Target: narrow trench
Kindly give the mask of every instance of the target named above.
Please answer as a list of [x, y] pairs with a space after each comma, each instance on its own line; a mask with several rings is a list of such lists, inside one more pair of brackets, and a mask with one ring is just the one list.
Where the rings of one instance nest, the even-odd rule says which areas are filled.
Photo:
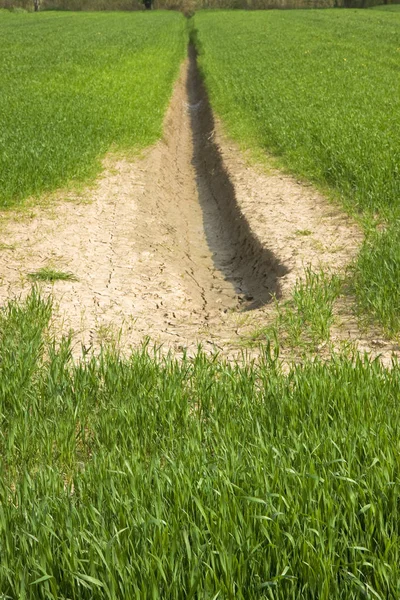
[[273, 297], [279, 298], [281, 294], [279, 279], [289, 271], [277, 258], [254, 234], [238, 203], [234, 186], [225, 167], [219, 147], [215, 139], [215, 122], [205, 87], [198, 69], [196, 51], [191, 44], [188, 51], [187, 91], [193, 146], [192, 165], [195, 171], [197, 190], [203, 217], [204, 230], [208, 246], [212, 254], [214, 265], [233, 286], [236, 292], [242, 300], [242, 310], [246, 311], [259, 308], [271, 301]]
[[[126, 351], [148, 338], [168, 349], [188, 348], [195, 353], [198, 344], [237, 357], [243, 337], [262, 326], [269, 317], [267, 305], [273, 297], [286, 296], [306, 264], [336, 269], [353, 259], [363, 236], [341, 216], [332, 217], [332, 208], [313, 192], [279, 176], [260, 174], [245, 165], [239, 154], [225, 144], [213, 115], [197, 65], [195, 50], [191, 46], [166, 114], [162, 140], [136, 161], [112, 160], [99, 183], [88, 195], [90, 202], [57, 204], [57, 219], [42, 209], [22, 227], [19, 219], [8, 224], [3, 234], [16, 250], [0, 255], [1, 301], [25, 292], [27, 274], [54, 260], [78, 277], [75, 282], [58, 282], [51, 287], [58, 309], [54, 322], [58, 332], [73, 332], [78, 353], [81, 345], [94, 348], [114, 333]], [[308, 228], [313, 235], [299, 238], [295, 232]]]

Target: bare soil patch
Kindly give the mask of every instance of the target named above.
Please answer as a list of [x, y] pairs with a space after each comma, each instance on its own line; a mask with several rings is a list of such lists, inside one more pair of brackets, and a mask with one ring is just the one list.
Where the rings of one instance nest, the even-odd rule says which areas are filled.
[[8, 218], [0, 233], [0, 301], [26, 292], [31, 286], [28, 274], [49, 265], [76, 275], [77, 280], [40, 284], [44, 291], [53, 293], [56, 305], [53, 327], [58, 333], [72, 330], [76, 347], [97, 348], [102, 341], [115, 339], [121, 329], [120, 343], [123, 349], [138, 344], [147, 336], [167, 349], [194, 351], [200, 342], [205, 348], [234, 355], [241, 351], [241, 337], [270, 319], [272, 297], [287, 297], [306, 266], [339, 270], [345, 267], [354, 256], [362, 237], [356, 225], [314, 190], [279, 172], [269, 174], [250, 166], [235, 146], [224, 138], [219, 125], [215, 123], [196, 65], [195, 55], [191, 53], [181, 71], [165, 121], [164, 138], [138, 161], [106, 159], [104, 172], [96, 187], [88, 191], [88, 203], [58, 202], [55, 208], [40, 208], [34, 218], [24, 220]]

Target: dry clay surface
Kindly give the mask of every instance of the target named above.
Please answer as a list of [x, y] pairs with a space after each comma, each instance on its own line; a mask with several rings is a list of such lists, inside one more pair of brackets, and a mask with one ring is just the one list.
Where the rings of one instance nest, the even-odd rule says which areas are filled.
[[48, 266], [73, 273], [78, 280], [41, 284], [44, 291], [53, 293], [56, 307], [53, 326], [58, 333], [73, 330], [74, 348], [79, 352], [81, 346], [96, 349], [102, 341], [113, 338], [122, 327], [120, 342], [123, 349], [139, 344], [146, 335], [165, 348], [196, 350], [197, 344], [232, 355], [240, 351], [241, 338], [269, 320], [273, 311], [272, 296], [287, 297], [306, 266], [342, 269], [354, 256], [361, 239], [361, 233], [354, 224], [313, 190], [278, 172], [268, 174], [250, 166], [231, 143], [227, 143], [214, 121], [196, 66], [195, 58], [192, 54], [182, 68], [165, 121], [163, 139], [142, 158], [135, 161], [109, 159], [96, 186], [87, 192], [86, 202], [59, 201], [53, 208], [38, 208], [33, 218], [21, 220], [9, 214], [0, 232], [0, 301], [26, 293], [32, 285], [27, 274]]

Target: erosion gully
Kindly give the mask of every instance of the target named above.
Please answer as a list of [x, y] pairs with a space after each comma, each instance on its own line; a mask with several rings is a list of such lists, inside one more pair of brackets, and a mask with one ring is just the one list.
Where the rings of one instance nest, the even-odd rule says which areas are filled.
[[[44, 293], [51, 292], [55, 299], [53, 330], [57, 335], [72, 330], [77, 354], [84, 348], [96, 350], [103, 341], [119, 343], [123, 350], [140, 343], [147, 337], [165, 349], [196, 351], [197, 345], [232, 356], [241, 354], [243, 338], [271, 317], [271, 302], [274, 297], [287, 296], [306, 264], [340, 268], [352, 259], [362, 238], [356, 226], [312, 189], [278, 172], [265, 173], [250, 167], [238, 150], [220, 133], [220, 125], [216, 123], [197, 66], [195, 50], [190, 47], [165, 118], [163, 139], [137, 160], [105, 158], [103, 173], [96, 186], [77, 198], [58, 197], [51, 207], [38, 209], [21, 225], [20, 218], [10, 219], [1, 234], [11, 250], [0, 255], [1, 300], [29, 290], [28, 273], [47, 265], [70, 271], [77, 277], [77, 281], [61, 281], [43, 286]], [[305, 228], [311, 230], [311, 236], [299, 236], [296, 232]]]

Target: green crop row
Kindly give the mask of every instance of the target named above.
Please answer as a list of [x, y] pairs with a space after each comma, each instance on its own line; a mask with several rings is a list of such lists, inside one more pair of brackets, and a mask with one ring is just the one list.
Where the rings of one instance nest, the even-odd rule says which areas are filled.
[[182, 15], [167, 12], [149, 15], [144, 13], [79, 13], [15, 14], [0, 12], [1, 51], [0, 56], [0, 206], [8, 206], [21, 199], [63, 186], [72, 180], [84, 180], [99, 172], [101, 157], [110, 149], [137, 149], [154, 142], [161, 134], [163, 117], [186, 45], [186, 25]]
[[399, 470], [400, 466], [400, 368], [396, 363], [391, 371], [367, 359], [337, 356], [328, 363], [306, 361], [283, 374], [276, 357], [266, 349], [258, 364], [231, 364], [199, 353], [194, 359], [160, 358], [144, 347], [125, 359], [105, 348], [98, 358], [72, 362], [70, 344], [67, 338], [57, 345], [47, 341], [46, 330], [52, 307], [34, 291], [24, 304], [9, 303], [0, 314], [0, 554], [0, 591], [2, 598], [35, 599], [180, 599], [199, 598], [299, 600], [398, 599], [400, 592]]
[[226, 124], [229, 133], [241, 141], [257, 144], [283, 157], [286, 165], [300, 174], [336, 188], [360, 209], [378, 210], [397, 206], [400, 193], [400, 86], [397, 74], [400, 57], [400, 13], [376, 11], [271, 11], [260, 13], [228, 12], [196, 14], [195, 20], [200, 48], [200, 64], [209, 88], [213, 105]]
[[194, 28], [200, 63], [215, 111], [224, 121], [228, 134], [247, 146], [270, 151], [292, 172], [335, 190], [350, 210], [367, 216], [370, 226], [371, 216], [386, 224], [380, 232], [369, 232], [356, 267], [354, 284], [360, 306], [368, 311], [392, 333], [400, 331], [399, 307], [400, 303], [400, 253], [397, 241], [399, 237], [400, 161], [400, 81], [398, 75], [400, 56], [400, 11], [391, 7], [378, 10], [271, 11], [260, 13], [239, 12], [199, 13], [194, 17]]

